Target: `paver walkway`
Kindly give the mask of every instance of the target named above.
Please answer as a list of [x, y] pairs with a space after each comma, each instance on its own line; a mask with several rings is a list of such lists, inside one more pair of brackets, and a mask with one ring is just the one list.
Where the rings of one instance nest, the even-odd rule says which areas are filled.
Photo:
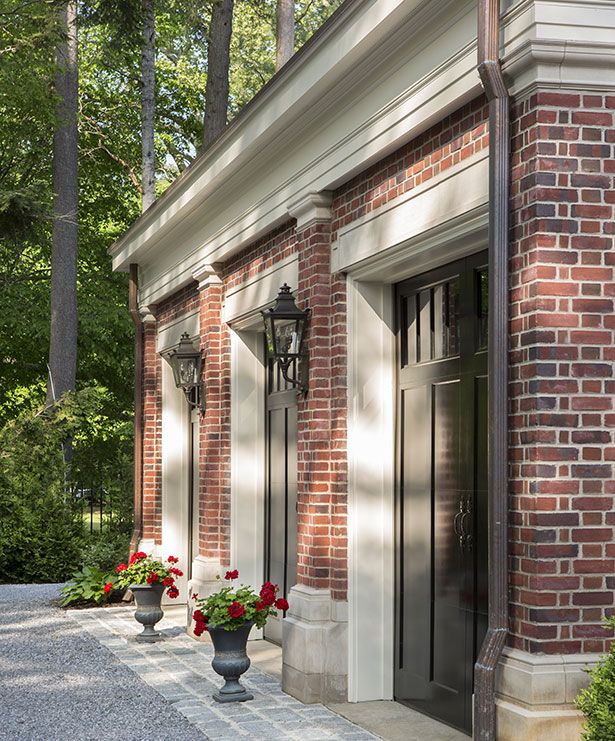
[[378, 738], [321, 705], [305, 705], [283, 692], [277, 679], [252, 666], [241, 681], [254, 696], [251, 702], [222, 705], [212, 700], [212, 694], [223, 682], [210, 666], [214, 648], [209, 644], [197, 642], [187, 636], [182, 629], [165, 617], [156, 627], [165, 635], [165, 640], [154, 644], [137, 643], [132, 639], [142, 629], [133, 618], [134, 608], [124, 607], [71, 611], [69, 615], [161, 695], [178, 711], [210, 739], [218, 741], [240, 737], [255, 739], [280, 739], [365, 741]]

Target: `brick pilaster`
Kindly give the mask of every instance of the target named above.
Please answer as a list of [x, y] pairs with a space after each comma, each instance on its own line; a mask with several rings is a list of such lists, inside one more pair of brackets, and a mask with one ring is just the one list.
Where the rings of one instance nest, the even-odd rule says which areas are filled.
[[200, 420], [199, 483], [199, 555], [205, 558], [218, 560], [222, 565], [228, 565], [230, 556], [230, 340], [228, 326], [223, 323], [221, 314], [224, 289], [222, 282], [213, 274], [201, 283], [199, 294], [201, 348], [204, 352], [205, 411]]
[[298, 306], [309, 306], [311, 311], [307, 342], [309, 357], [309, 392], [298, 404], [298, 582], [311, 587], [330, 589], [333, 599], [346, 600], [347, 582], [347, 492], [346, 367], [345, 279], [341, 276], [332, 275], [330, 271], [330, 222], [321, 220], [297, 231], [297, 241], [299, 256], [299, 283], [296, 295]]
[[614, 613], [615, 553], [612, 530], [615, 525], [613, 467], [615, 461], [613, 395], [615, 260], [613, 248], [615, 96], [541, 92], [518, 104], [513, 121], [513, 140], [511, 340], [511, 628], [514, 646], [531, 652], [566, 653], [604, 651], [611, 633], [602, 626], [603, 616]]

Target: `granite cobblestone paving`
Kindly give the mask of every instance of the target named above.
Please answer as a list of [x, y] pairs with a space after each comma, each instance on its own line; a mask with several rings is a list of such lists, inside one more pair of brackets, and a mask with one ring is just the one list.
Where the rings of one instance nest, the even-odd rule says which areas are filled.
[[362, 741], [379, 738], [320, 705], [305, 705], [283, 692], [278, 680], [252, 665], [241, 681], [254, 696], [254, 700], [239, 704], [222, 705], [212, 700], [212, 694], [224, 681], [210, 668], [214, 648], [208, 643], [193, 641], [183, 630], [165, 617], [157, 626], [165, 640], [152, 644], [137, 643], [134, 638], [141, 628], [134, 619], [134, 607], [115, 607], [70, 611], [70, 617], [169, 702], [173, 708], [212, 741], [241, 738], [254, 739], [300, 739], [304, 741], [323, 741], [327, 740]]

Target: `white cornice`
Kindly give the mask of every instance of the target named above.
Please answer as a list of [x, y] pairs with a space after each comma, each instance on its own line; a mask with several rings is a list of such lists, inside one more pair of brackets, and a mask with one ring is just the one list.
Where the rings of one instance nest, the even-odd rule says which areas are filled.
[[[184, 216], [202, 200], [216, 191], [216, 186], [252, 158], [258, 155], [267, 144], [281, 139], [301, 114], [306, 113], [313, 118], [314, 108], [320, 108], [327, 98], [322, 94], [357, 73], [357, 64], [370, 55], [377, 64], [377, 57], [389, 54], [392, 50], [383, 42], [396, 33], [412, 14], [426, 15], [421, 0], [354, 0], [345, 3], [320, 32], [263, 89], [248, 105], [214, 145], [195, 161], [173, 184], [167, 193], [137, 220], [130, 230], [112, 246], [109, 252], [114, 258], [114, 268], [123, 267], [125, 248], [137, 247], [155, 237], [157, 232], [168, 228], [171, 219], [181, 212]], [[440, 12], [442, 7], [454, 4], [460, 0], [432, 0], [429, 12]]]
[[139, 313], [143, 324], [152, 324], [156, 322], [155, 313], [155, 306], [143, 306], [139, 308]]
[[216, 264], [201, 264], [192, 271], [192, 279], [198, 283], [198, 290], [200, 291], [212, 285], [218, 285], [222, 283], [222, 280], [219, 274], [220, 272], [220, 266]]
[[[295, 203], [309, 194], [334, 189], [480, 93], [480, 82], [475, 69], [475, 44], [472, 39], [475, 23], [473, 2], [442, 3], [452, 11], [440, 19], [440, 26], [433, 17], [428, 32], [422, 24], [417, 30], [421, 43], [408, 31], [411, 16], [397, 30], [394, 47], [397, 53], [381, 68], [363, 59], [344, 80], [335, 100], [320, 101], [318, 109], [313, 107], [304, 128], [291, 130], [292, 142], [275, 140], [270, 151], [263, 152], [269, 163], [269, 169], [248, 163], [239, 172], [237, 181], [230, 180], [223, 185], [230, 190], [219, 194], [220, 206], [203, 207], [186, 219], [178, 221], [172, 235], [154, 245], [138, 247], [142, 272], [141, 297], [143, 301], [159, 301], [190, 282], [193, 267], [203, 262], [221, 262], [262, 236], [287, 221]], [[445, 56], [456, 43], [459, 47], [450, 57]], [[400, 38], [405, 32], [407, 37], [405, 47]]]
[[[132, 253], [137, 252], [140, 264], [143, 249], [147, 250], [179, 221], [194, 213], [197, 207], [216, 198], [221, 186], [237, 171], [248, 169], [253, 161], [263, 158], [269, 163], [264, 149], [271, 146], [275, 152], [313, 135], [315, 119], [330, 109], [338, 109], [346, 91], [363, 80], [387, 58], [394, 58], [389, 64], [399, 64], [406, 59], [409, 51], [420, 51], [423, 38], [432, 36], [433, 19], [449, 8], [451, 17], [457, 17], [460, 7], [467, 13], [473, 4], [464, 0], [433, 0], [429, 3], [419, 0], [356, 0], [345, 4], [345, 11], [301, 60], [301, 64], [285, 68], [246, 110], [215, 145], [184, 172], [159, 201], [151, 207], [111, 249], [115, 268], [124, 269]], [[256, 173], [263, 169], [256, 164]]]
[[288, 205], [288, 212], [290, 216], [296, 219], [296, 228], [297, 232], [301, 231], [318, 222], [327, 222], [331, 220], [331, 193], [327, 191], [321, 192], [309, 192]]

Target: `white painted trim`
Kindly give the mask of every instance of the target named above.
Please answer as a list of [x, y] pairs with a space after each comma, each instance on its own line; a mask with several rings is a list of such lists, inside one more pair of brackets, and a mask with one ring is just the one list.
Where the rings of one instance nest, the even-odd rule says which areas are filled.
[[199, 337], [200, 333], [200, 319], [199, 310], [198, 309], [188, 314], [184, 314], [178, 319], [166, 325], [158, 331], [156, 346], [157, 353], [163, 353], [169, 350], [178, 344], [183, 333], [187, 332], [193, 341]]
[[[396, 357], [394, 323], [393, 283], [484, 248], [486, 241], [486, 213], [484, 208], [460, 216], [453, 229], [428, 231], [389, 250], [394, 254], [394, 261], [384, 257], [379, 244], [369, 241], [369, 232], [364, 231], [353, 245], [358, 254], [371, 255], [359, 262], [360, 269], [347, 276], [348, 306], [348, 453], [349, 611], [348, 700], [354, 702], [392, 698], [394, 669], [395, 541]], [[382, 627], [374, 632], [374, 624]]]
[[[223, 261], [289, 219], [287, 206], [311, 194], [335, 189], [480, 93], [481, 87], [476, 71], [476, 3], [459, 0], [433, 0], [420, 4], [415, 0], [359, 0], [348, 5], [327, 31], [316, 39], [303, 63], [287, 66], [218, 142], [179, 177], [168, 192], [112, 248], [114, 269], [125, 270], [130, 262], [140, 263], [140, 303], [153, 305], [189, 283], [196, 265]], [[609, 0], [524, 0], [506, 3], [507, 10], [503, 18], [503, 68], [517, 99], [539, 89], [611, 91], [615, 89], [615, 4]]]
[[349, 487], [348, 491], [349, 575], [349, 631], [348, 700], [353, 702], [393, 698], [394, 636], [394, 460], [395, 438], [394, 421], [395, 399], [393, 305], [391, 286], [380, 283], [363, 283], [349, 279], [347, 283], [348, 293], [348, 339], [349, 345], [348, 388], [348, 425]]
[[265, 375], [263, 337], [261, 332], [231, 330], [231, 565], [239, 570], [241, 583], [249, 584], [256, 588], [262, 584], [264, 571], [264, 502], [265, 478]]
[[251, 327], [258, 329], [262, 329], [262, 318], [259, 313], [271, 304], [275, 299], [281, 286], [286, 282], [294, 291], [298, 284], [298, 255], [294, 254], [264, 270], [254, 277], [227, 292], [223, 309], [223, 321], [235, 326], [240, 322], [242, 330]]
[[192, 279], [196, 281], [199, 285], [199, 291], [204, 289], [211, 285], [219, 285], [223, 282], [219, 274], [219, 266], [206, 263], [200, 265], [195, 268], [192, 274]]
[[[185, 575], [187, 569], [189, 528], [188, 524], [189, 500], [191, 493], [189, 489], [189, 409], [182, 391], [176, 387], [171, 367], [163, 360], [162, 367], [162, 502], [161, 510], [162, 524], [162, 545], [159, 549], [165, 558], [169, 554], [178, 556]], [[177, 579], [176, 583], [181, 591], [177, 603], [187, 602], [187, 580], [185, 576]]]
[[[164, 557], [171, 554], [179, 557], [185, 575], [188, 570], [189, 537], [189, 501], [192, 494], [189, 487], [190, 442], [189, 438], [191, 414], [183, 392], [175, 386], [172, 369], [164, 359], [161, 363], [162, 373], [161, 381], [162, 395], [162, 505], [161, 509], [162, 525], [162, 546], [158, 549]], [[183, 332], [188, 332], [192, 339], [199, 338], [199, 313], [196, 311], [175, 321], [158, 332], [156, 345], [158, 352], [164, 352], [177, 343]], [[177, 584], [180, 590], [179, 602], [187, 602], [187, 576], [177, 579]]]

